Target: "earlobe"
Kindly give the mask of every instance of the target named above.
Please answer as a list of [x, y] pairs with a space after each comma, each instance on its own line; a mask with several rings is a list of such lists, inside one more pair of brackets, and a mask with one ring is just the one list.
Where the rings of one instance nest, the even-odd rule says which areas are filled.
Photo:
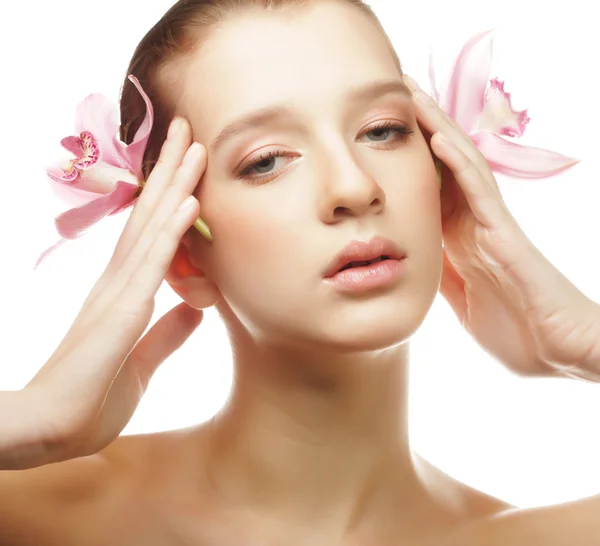
[[173, 258], [165, 279], [174, 292], [180, 296], [189, 306], [198, 309], [204, 309], [213, 306], [221, 297], [219, 290], [213, 282], [207, 278], [205, 272], [194, 265], [191, 260], [187, 246], [181, 242]]
[[177, 283], [189, 276], [204, 276], [204, 272], [194, 266], [189, 255], [189, 251], [185, 244], [181, 242], [173, 258], [167, 274], [166, 280], [170, 283], [171, 282]]

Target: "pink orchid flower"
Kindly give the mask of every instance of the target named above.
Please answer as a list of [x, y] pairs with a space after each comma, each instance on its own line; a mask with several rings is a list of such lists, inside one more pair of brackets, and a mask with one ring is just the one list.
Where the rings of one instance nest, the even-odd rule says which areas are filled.
[[446, 92], [441, 96], [437, 89], [435, 73], [431, 51], [429, 61], [429, 74], [433, 98], [440, 106], [461, 128], [470, 137], [486, 159], [493, 171], [521, 178], [542, 178], [555, 175], [575, 165], [581, 161], [546, 149], [521, 145], [503, 137], [521, 137], [530, 119], [527, 115], [527, 110], [515, 111], [511, 104], [511, 95], [504, 90], [504, 83], [495, 78], [489, 79], [491, 67], [493, 44], [493, 30], [489, 30], [473, 37], [462, 49], [453, 68]]
[[61, 239], [38, 258], [34, 269], [51, 253], [68, 240], [80, 237], [90, 227], [105, 217], [123, 211], [134, 203], [143, 179], [142, 166], [143, 157], [154, 121], [154, 111], [150, 100], [135, 77], [130, 74], [129, 79], [136, 87], [146, 103], [146, 115], [131, 144], [127, 145], [118, 138], [119, 120], [118, 107], [99, 94], [92, 94], [82, 101], [76, 109], [75, 131], [78, 136], [68, 136], [61, 141], [61, 145], [76, 157], [59, 166], [50, 167], [47, 171], [53, 189], [62, 200], [75, 206], [59, 215], [54, 222]]

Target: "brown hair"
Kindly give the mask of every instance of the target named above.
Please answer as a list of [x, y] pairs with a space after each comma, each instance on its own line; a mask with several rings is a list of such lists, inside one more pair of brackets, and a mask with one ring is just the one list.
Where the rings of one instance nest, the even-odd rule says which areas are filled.
[[[178, 0], [144, 37], [136, 48], [129, 65], [126, 76], [132, 74], [137, 78], [154, 106], [154, 123], [144, 157], [143, 168], [144, 178], [147, 179], [158, 157], [174, 112], [174, 105], [169, 103], [160, 89], [160, 72], [169, 63], [182, 58], [196, 50], [203, 37], [232, 14], [249, 8], [280, 9], [305, 7], [316, 0]], [[120, 111], [121, 119], [120, 134], [121, 140], [127, 144], [131, 143], [145, 116], [145, 103], [133, 84], [125, 77], [120, 100]], [[389, 38], [372, 9], [361, 0], [338, 0], [359, 9], [379, 26], [388, 43], [400, 73], [402, 72], [399, 60]]]

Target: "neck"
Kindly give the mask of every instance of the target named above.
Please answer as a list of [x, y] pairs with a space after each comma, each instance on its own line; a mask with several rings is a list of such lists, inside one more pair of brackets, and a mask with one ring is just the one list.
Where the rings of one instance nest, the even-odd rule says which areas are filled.
[[229, 402], [213, 421], [213, 456], [210, 463], [211, 478], [223, 496], [271, 515], [279, 521], [347, 530], [359, 525], [374, 514], [385, 520], [397, 519], [399, 510], [414, 510], [425, 497], [408, 441], [407, 397], [408, 375], [408, 343], [382, 351], [325, 358], [297, 354], [273, 348], [249, 351], [234, 350], [236, 375]]

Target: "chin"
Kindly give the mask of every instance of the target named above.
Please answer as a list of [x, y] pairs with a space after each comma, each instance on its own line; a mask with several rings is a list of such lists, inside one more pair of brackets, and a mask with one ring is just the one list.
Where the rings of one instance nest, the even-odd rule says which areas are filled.
[[343, 352], [363, 352], [384, 350], [404, 343], [410, 339], [420, 327], [424, 320], [429, 308], [405, 301], [403, 305], [397, 302], [394, 307], [386, 309], [347, 309], [345, 313], [341, 313], [334, 319], [315, 324], [319, 329], [316, 334], [321, 342], [332, 347], [337, 347]]

